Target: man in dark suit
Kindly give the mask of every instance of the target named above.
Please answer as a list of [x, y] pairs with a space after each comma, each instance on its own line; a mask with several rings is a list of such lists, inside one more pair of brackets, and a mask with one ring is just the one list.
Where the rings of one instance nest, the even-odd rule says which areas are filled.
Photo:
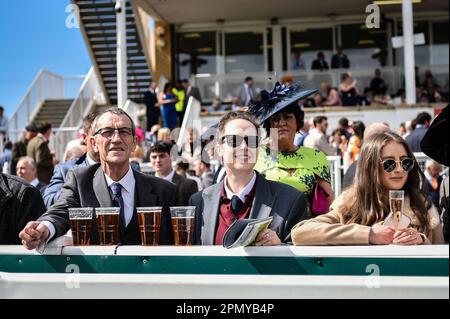
[[173, 170], [172, 165], [171, 153], [172, 145], [167, 143], [159, 142], [151, 147], [150, 152], [150, 161], [152, 166], [155, 170], [155, 176], [157, 177], [173, 183], [177, 186], [178, 192], [178, 205], [185, 206], [188, 204], [190, 196], [198, 191], [198, 187], [196, 182], [183, 176], [178, 174]]
[[410, 135], [407, 136], [405, 140], [408, 144], [413, 152], [422, 152], [421, 146], [420, 144], [427, 131], [430, 124], [432, 118], [430, 114], [427, 112], [422, 112], [417, 115], [416, 120], [417, 124], [415, 128]]
[[45, 207], [40, 192], [34, 187], [30, 185], [23, 180], [17, 177], [0, 173], [0, 245], [20, 245], [19, 233], [28, 222], [36, 219], [45, 212]]
[[248, 106], [249, 104], [254, 102], [256, 98], [256, 92], [254, 88], [253, 87], [254, 81], [252, 77], [249, 76], [245, 78], [244, 83], [240, 86], [238, 88], [236, 92], [236, 96], [239, 100], [240, 105], [243, 106]]
[[319, 52], [317, 55], [317, 59], [312, 62], [311, 70], [316, 70], [325, 71], [329, 69], [328, 63], [326, 62], [324, 53], [323, 52]]
[[144, 93], [144, 103], [146, 106], [146, 112], [147, 124], [146, 131], [149, 132], [153, 126], [159, 123], [159, 119], [161, 115], [160, 108], [156, 106], [158, 101], [155, 90], [156, 90], [157, 86], [156, 82], [151, 82], [149, 89], [149, 90]]
[[90, 138], [93, 134], [93, 130], [92, 125], [95, 119], [99, 114], [99, 112], [92, 112], [83, 119], [83, 144], [85, 144], [87, 149], [87, 153], [80, 157], [80, 158], [56, 165], [53, 174], [52, 178], [49, 184], [46, 188], [43, 194], [44, 202], [48, 210], [56, 201], [61, 193], [62, 186], [65, 182], [66, 176], [68, 171], [76, 167], [83, 167], [95, 164], [100, 161], [98, 152], [95, 151]]
[[[172, 184], [135, 171], [130, 168], [129, 159], [136, 146], [135, 126], [130, 116], [121, 109], [113, 108], [103, 112], [95, 120], [93, 126], [95, 132], [91, 139], [95, 150], [99, 152], [100, 164], [82, 167], [69, 171], [59, 199], [41, 218], [34, 222], [30, 222], [19, 235], [24, 246], [29, 249], [33, 249], [49, 240], [65, 234], [69, 229], [68, 209], [72, 207], [120, 207], [119, 230], [119, 240], [122, 244], [140, 245], [141, 243], [136, 207], [163, 206], [162, 210], [160, 234], [160, 244], [173, 244], [173, 238], [170, 219], [169, 206], [174, 206], [177, 196], [176, 187]], [[95, 244], [97, 239], [91, 238]]]
[[42, 193], [44, 189], [47, 185], [39, 180], [37, 176], [37, 167], [35, 162], [32, 158], [28, 157], [23, 157], [19, 159], [19, 160], [16, 167], [17, 176], [18, 176], [22, 178], [27, 182], [36, 188]]
[[194, 243], [198, 245], [221, 245], [226, 231], [236, 219], [253, 218], [259, 219], [274, 216], [268, 229], [261, 232], [256, 239], [256, 245], [266, 246], [271, 245], [280, 245], [291, 241], [291, 228], [307, 216], [307, 203], [305, 195], [288, 185], [266, 180], [263, 176], [253, 170], [257, 160], [259, 139], [257, 122], [248, 113], [230, 112], [222, 118], [219, 124], [219, 132], [218, 141], [220, 145], [219, 154], [223, 159], [227, 174], [223, 181], [207, 188], [191, 197], [189, 205], [196, 206], [196, 217], [194, 235]]
[[332, 56], [331, 68], [333, 69], [342, 68], [349, 68], [350, 66], [350, 62], [348, 58], [343, 52], [342, 47], [338, 47], [337, 49], [337, 53]]

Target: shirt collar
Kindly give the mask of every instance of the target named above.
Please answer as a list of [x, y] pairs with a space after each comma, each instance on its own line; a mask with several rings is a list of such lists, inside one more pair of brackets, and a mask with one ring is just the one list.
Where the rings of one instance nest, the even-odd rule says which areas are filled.
[[31, 185], [35, 187], [37, 187], [39, 183], [39, 182], [38, 178], [36, 178], [30, 182]]
[[154, 174], [157, 175], [155, 176], [161, 178], [167, 181], [172, 182], [173, 178], [175, 174], [175, 170], [172, 170], [170, 174], [164, 177], [159, 176], [158, 174]]
[[98, 163], [91, 158], [90, 157], [88, 153], [86, 153], [86, 159], [88, 164], [91, 165], [97, 164]]
[[108, 187], [109, 187], [114, 183], [120, 183], [123, 189], [129, 193], [132, 191], [132, 185], [136, 184], [135, 183], [135, 180], [134, 175], [132, 171], [131, 167], [129, 167], [129, 170], [121, 180], [117, 181], [112, 180], [105, 172], [105, 176]]
[[229, 188], [227, 184], [227, 177], [225, 178], [224, 183], [225, 194], [228, 199], [231, 199], [234, 195], [238, 196], [241, 200], [243, 202], [245, 202], [245, 197], [250, 193], [254, 186], [256, 181], [257, 174], [253, 171], [253, 176], [249, 183], [238, 193], [236, 194], [232, 192]]

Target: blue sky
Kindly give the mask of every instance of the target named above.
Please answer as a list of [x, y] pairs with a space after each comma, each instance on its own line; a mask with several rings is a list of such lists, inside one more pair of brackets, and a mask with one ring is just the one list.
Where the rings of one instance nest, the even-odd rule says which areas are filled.
[[65, 12], [70, 0], [0, 0], [0, 103], [5, 109], [7, 117], [11, 116], [38, 71], [42, 68], [61, 75], [77, 75], [86, 74], [91, 66], [91, 62], [83, 39], [80, 30], [75, 28], [71, 29], [66, 27], [66, 20], [69, 14]]

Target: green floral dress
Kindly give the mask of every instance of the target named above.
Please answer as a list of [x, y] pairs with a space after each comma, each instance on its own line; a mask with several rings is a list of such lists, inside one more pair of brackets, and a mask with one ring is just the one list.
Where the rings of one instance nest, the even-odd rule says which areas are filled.
[[299, 147], [296, 151], [288, 152], [275, 152], [263, 145], [260, 149], [259, 157], [255, 169], [269, 180], [281, 182], [289, 185], [304, 193], [309, 200], [313, 188], [316, 182], [316, 176], [325, 181], [331, 184], [330, 166], [325, 154], [323, 152], [307, 147]]

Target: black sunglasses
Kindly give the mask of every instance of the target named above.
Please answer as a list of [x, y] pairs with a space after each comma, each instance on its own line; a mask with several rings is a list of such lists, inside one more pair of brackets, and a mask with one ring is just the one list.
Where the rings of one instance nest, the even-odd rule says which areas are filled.
[[240, 146], [244, 140], [249, 148], [258, 148], [259, 144], [259, 137], [257, 136], [250, 136], [230, 135], [226, 135], [221, 138], [221, 141], [223, 144], [225, 139], [229, 147], [235, 148]]
[[[386, 159], [388, 160], [381, 161], [384, 171], [388, 173], [394, 171], [397, 166], [397, 162], [393, 159]], [[411, 158], [405, 158], [401, 160], [400, 159], [400, 164], [404, 171], [408, 172], [412, 170], [414, 166], [414, 160]]]

